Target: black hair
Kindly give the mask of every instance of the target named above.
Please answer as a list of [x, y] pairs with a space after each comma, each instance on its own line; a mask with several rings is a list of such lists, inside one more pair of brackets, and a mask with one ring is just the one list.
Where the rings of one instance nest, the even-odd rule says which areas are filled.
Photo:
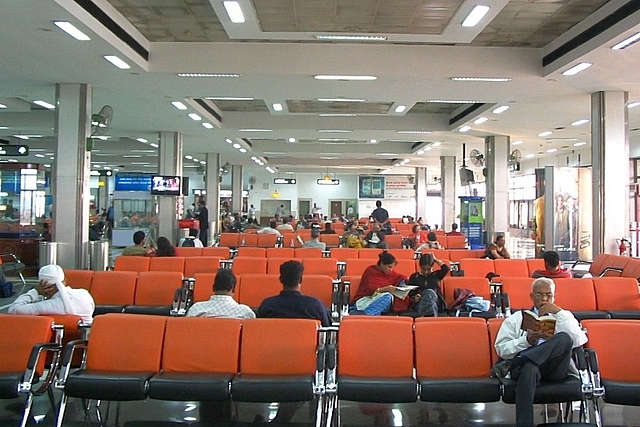
[[279, 279], [285, 289], [292, 289], [297, 287], [301, 282], [303, 274], [304, 269], [303, 265], [299, 261], [295, 261], [291, 260], [283, 263], [280, 267], [280, 275]]
[[423, 253], [425, 254], [421, 254], [419, 262], [420, 267], [425, 266], [432, 267], [434, 263], [434, 258], [433, 254], [429, 253]]
[[138, 245], [139, 244], [145, 239], [145, 232], [143, 231], [136, 231], [133, 235], [133, 240], [134, 244]]
[[395, 264], [396, 262], [396, 258], [390, 253], [386, 251], [384, 251], [379, 254], [379, 259], [377, 264], [380, 266], [383, 265], [388, 265]]
[[545, 265], [552, 267], [557, 267], [560, 263], [560, 258], [558, 253], [554, 251], [545, 251], [543, 255], [543, 260], [544, 258]]
[[160, 236], [157, 240], [157, 245], [156, 256], [163, 257], [163, 256], [167, 257], [171, 257], [176, 256], [175, 250], [170, 241], [165, 237]]
[[427, 237], [430, 242], [434, 242], [437, 241], [437, 237], [435, 233], [433, 232], [429, 232], [427, 235]]
[[454, 231], [458, 229], [458, 224], [456, 223], [452, 223], [451, 227], [452, 231]]
[[312, 228], [311, 231], [311, 237], [316, 238], [320, 236], [321, 235], [319, 229], [320, 228]]
[[269, 225], [270, 228], [274, 228], [275, 229], [277, 225], [276, 221], [271, 221]]
[[219, 268], [214, 279], [213, 288], [214, 291], [234, 291], [236, 284], [236, 277], [230, 269]]
[[379, 200], [377, 200], [376, 203], [376, 207], [380, 207], [382, 206], [382, 202]]
[[414, 224], [412, 228], [412, 232], [416, 233], [416, 232], [420, 231], [421, 228], [419, 224]]
[[192, 237], [196, 237], [198, 236], [199, 230], [195, 228], [190, 228], [189, 231], [189, 236]]

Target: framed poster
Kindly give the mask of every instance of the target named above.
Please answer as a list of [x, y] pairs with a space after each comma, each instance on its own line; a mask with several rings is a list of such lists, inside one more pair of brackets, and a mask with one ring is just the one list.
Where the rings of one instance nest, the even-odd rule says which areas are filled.
[[385, 178], [378, 176], [359, 176], [359, 198], [369, 198], [384, 199], [385, 195]]

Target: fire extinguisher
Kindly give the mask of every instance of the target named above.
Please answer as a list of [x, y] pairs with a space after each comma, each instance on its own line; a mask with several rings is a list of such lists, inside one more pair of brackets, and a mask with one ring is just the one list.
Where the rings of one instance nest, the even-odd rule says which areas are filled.
[[630, 243], [627, 239], [623, 238], [621, 240], [620, 238], [619, 253], [621, 255], [625, 255], [628, 248], [628, 246], [626, 246]]

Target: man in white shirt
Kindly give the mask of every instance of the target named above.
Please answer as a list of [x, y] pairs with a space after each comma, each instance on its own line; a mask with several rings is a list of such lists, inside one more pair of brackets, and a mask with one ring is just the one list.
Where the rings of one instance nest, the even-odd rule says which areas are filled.
[[322, 242], [319, 241], [320, 234], [320, 230], [319, 229], [314, 227], [311, 231], [311, 239], [305, 242], [300, 246], [303, 248], [321, 248], [323, 251], [326, 250], [326, 244]]
[[261, 229], [257, 231], [257, 234], [275, 234], [281, 237], [281, 233], [276, 229], [276, 223], [275, 221], [271, 221], [269, 226]]
[[208, 301], [194, 303], [187, 313], [187, 317], [219, 317], [228, 318], [251, 319], [256, 317], [254, 312], [247, 306], [236, 302], [233, 298], [233, 294], [236, 283], [235, 275], [228, 269], [219, 269], [214, 280], [213, 287], [214, 295], [212, 295]]
[[79, 315], [87, 323], [92, 323], [95, 306], [93, 299], [87, 290], [70, 288], [64, 285], [64, 272], [60, 266], [51, 264], [41, 268], [39, 272], [39, 283], [32, 289], [17, 298], [8, 309], [9, 314], [32, 315], [61, 314]]

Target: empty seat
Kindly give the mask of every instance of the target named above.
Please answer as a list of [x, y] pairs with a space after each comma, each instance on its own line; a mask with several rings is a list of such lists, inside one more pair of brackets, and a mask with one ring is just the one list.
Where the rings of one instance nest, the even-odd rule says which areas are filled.
[[125, 306], [134, 304], [135, 293], [138, 274], [130, 271], [96, 271], [93, 277], [91, 293], [96, 306], [94, 316], [111, 312], [121, 312]]
[[459, 262], [463, 259], [470, 258], [478, 258], [478, 256], [477, 251], [473, 250], [459, 249], [455, 249], [457, 250], [450, 250], [449, 253], [449, 260], [452, 262]]
[[266, 248], [266, 256], [269, 258], [273, 257], [284, 258], [295, 258], [295, 249], [291, 247], [274, 247], [272, 248]]
[[638, 289], [638, 283], [635, 278], [627, 277], [604, 277], [602, 278], [593, 278], [592, 280], [596, 296], [597, 305], [597, 309], [606, 311], [614, 318], [622, 318], [627, 317], [636, 318], [640, 318], [640, 295]]
[[494, 260], [488, 259], [464, 258], [459, 261], [459, 265], [460, 269], [464, 271], [464, 277], [478, 277], [485, 278], [489, 272], [495, 272]]
[[119, 256], [115, 258], [114, 267], [114, 271], [132, 271], [137, 272], [148, 271], [151, 258], [147, 257], [139, 256]]
[[275, 234], [267, 233], [263, 233], [265, 234], [257, 234], [257, 240], [256, 245], [260, 247], [268, 248], [270, 247], [274, 247], [278, 244], [279, 236]]
[[[485, 320], [480, 318], [418, 318], [415, 323], [415, 354], [417, 379], [420, 385], [420, 400], [431, 402], [452, 402], [459, 403], [494, 402], [500, 400], [500, 381], [489, 377], [492, 365], [491, 356], [491, 345]], [[433, 344], [446, 342], [446, 346]]]
[[191, 257], [185, 258], [184, 271], [184, 277], [194, 277], [198, 273], [215, 273], [220, 267], [220, 258], [215, 256], [202, 256], [200, 257]]
[[574, 278], [570, 279], [554, 279], [556, 286], [556, 291], [555, 303], [564, 309], [571, 310], [578, 320], [589, 318], [606, 318], [610, 316], [604, 311], [599, 311], [597, 308], [595, 292], [592, 279], [588, 278], [579, 279]]
[[333, 278], [337, 278], [338, 276], [337, 260], [333, 258], [303, 258], [302, 261], [304, 268], [304, 275], [325, 275]]
[[295, 257], [298, 258], [322, 258], [323, 256], [323, 252], [321, 248], [296, 248], [295, 251]]
[[217, 247], [208, 247], [202, 248], [202, 256], [216, 256], [221, 258], [219, 259], [229, 259], [230, 257], [230, 248], [226, 246], [219, 246]]
[[198, 257], [202, 256], [202, 252], [203, 248], [195, 247], [178, 247], [174, 250], [176, 251], [176, 256], [181, 257]]
[[72, 288], [79, 289], [84, 289], [90, 291], [91, 286], [91, 282], [95, 271], [89, 270], [64, 269], [65, 281], [64, 279], [66, 285]]
[[239, 238], [240, 234], [236, 233], [221, 233], [219, 238], [218, 243], [220, 246], [224, 246], [232, 248], [234, 248], [240, 245], [240, 240]]
[[510, 306], [512, 310], [529, 309], [533, 306], [533, 302], [530, 296], [531, 292], [531, 285], [534, 279], [522, 277], [503, 277], [502, 280], [502, 292], [509, 294]]
[[303, 294], [318, 298], [327, 308], [331, 307], [334, 295], [333, 294], [333, 278], [327, 275], [313, 274], [308, 274], [305, 272], [302, 279], [301, 290]]
[[238, 248], [237, 252], [237, 256], [241, 256], [246, 257], [244, 256], [253, 257], [266, 257], [266, 250], [265, 248], [255, 247], [247, 247], [243, 246]]
[[268, 258], [267, 263], [267, 274], [273, 274], [280, 275], [280, 266], [284, 263], [290, 261], [295, 261], [302, 262], [302, 258], [277, 258]]
[[443, 244], [446, 249], [467, 249], [467, 240], [466, 236], [444, 236], [438, 239], [443, 239]]
[[393, 255], [396, 259], [409, 259], [413, 260], [415, 257], [415, 251], [411, 249], [401, 248], [403, 249], [390, 249], [386, 251]]
[[267, 257], [258, 257], [238, 256], [233, 259], [232, 268], [233, 273], [238, 277], [243, 274], [251, 273], [256, 274], [267, 274]]
[[183, 273], [184, 271], [185, 257], [152, 257], [150, 261], [149, 271], [157, 271], [178, 272]]
[[232, 378], [238, 371], [240, 341], [241, 321], [237, 319], [211, 318], [171, 318], [167, 319], [162, 356], [162, 371], [149, 379], [149, 398], [174, 401], [216, 401], [230, 399], [230, 386]]
[[373, 259], [377, 260], [379, 256], [379, 255], [382, 251], [382, 249], [374, 248], [362, 248], [364, 249], [359, 249], [358, 257], [364, 259]]
[[493, 260], [494, 268], [494, 272], [498, 274], [502, 277], [530, 277], [528, 264], [526, 260], [522, 259], [497, 259]]
[[134, 313], [169, 315], [172, 303], [174, 299], [175, 291], [182, 286], [182, 273], [169, 271], [151, 271], [139, 273], [138, 277], [134, 301], [134, 305], [125, 307], [125, 312]]
[[384, 240], [385, 240], [389, 249], [400, 249], [404, 248], [404, 245], [405, 241], [403, 236], [399, 234], [392, 234], [390, 235], [386, 235]]
[[375, 265], [377, 261], [372, 259], [346, 259], [346, 275], [352, 276], [356, 275], [357, 276], [361, 276], [367, 267], [372, 266], [370, 265]]
[[321, 234], [319, 239], [321, 243], [322, 242], [325, 243], [327, 248], [331, 248], [338, 247], [341, 245], [341, 236], [337, 234]]
[[354, 259], [358, 258], [358, 249], [354, 248], [347, 248], [341, 247], [339, 248], [331, 248], [330, 253], [330, 257], [335, 259], [339, 261], [345, 261], [348, 259]]

